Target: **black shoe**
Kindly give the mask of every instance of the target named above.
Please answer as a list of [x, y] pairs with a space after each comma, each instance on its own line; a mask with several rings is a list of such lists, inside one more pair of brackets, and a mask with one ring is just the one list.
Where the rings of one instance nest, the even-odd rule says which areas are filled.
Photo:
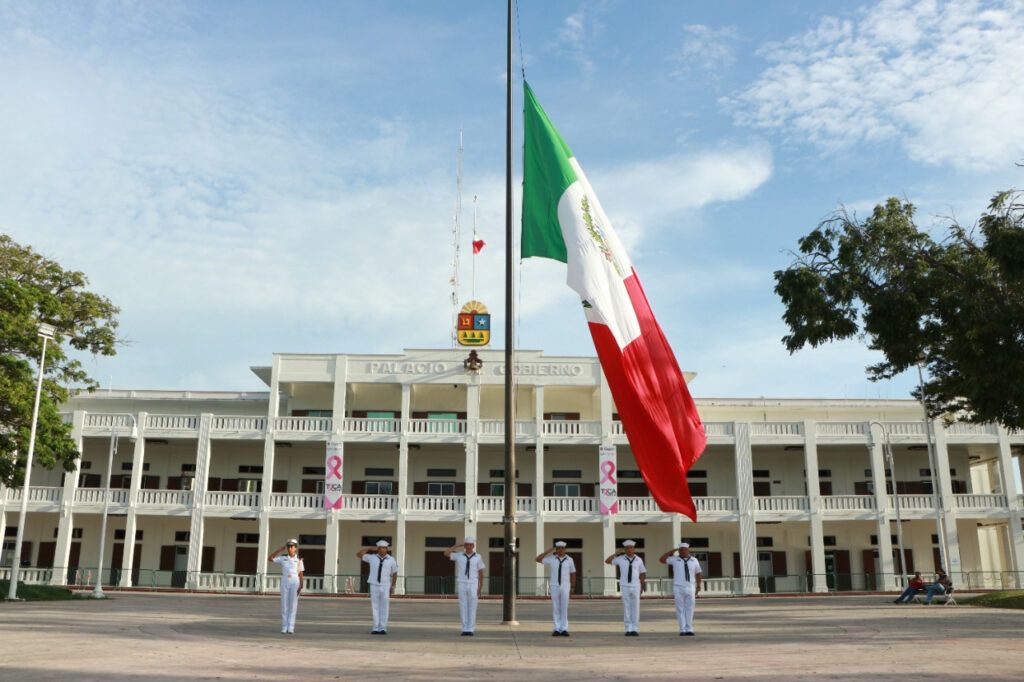
[[461, 636], [473, 636], [474, 634], [473, 632], [465, 631], [461, 633]]
[[553, 630], [552, 636], [555, 637], [561, 636], [562, 634], [560, 631], [556, 630], [554, 632]]
[[680, 631], [679, 636], [684, 636], [688, 633], [682, 632], [681, 632]]
[[685, 633], [685, 636], [695, 636], [695, 632], [690, 631]]
[[372, 635], [378, 635], [379, 633], [379, 631], [378, 630], [374, 630], [369, 633]]
[[561, 636], [566, 637], [570, 637], [570, 633], [567, 631], [562, 631], [561, 634]]
[[639, 633], [636, 631], [626, 632], [626, 636], [639, 636]]
[[892, 602], [895, 604], [900, 604], [903, 602], [899, 599], [897, 599]]
[[382, 630], [377, 634], [382, 635], [386, 635], [388, 634], [387, 631]]

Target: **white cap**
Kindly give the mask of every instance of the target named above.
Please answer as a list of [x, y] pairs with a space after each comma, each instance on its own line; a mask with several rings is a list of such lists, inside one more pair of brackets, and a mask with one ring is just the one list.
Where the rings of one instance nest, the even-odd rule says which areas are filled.
[[382, 539], [377, 541], [376, 546], [379, 547], [389, 547], [389, 545], [388, 541]]
[[291, 545], [293, 545], [297, 546], [298, 544], [297, 540], [293, 538], [291, 539], [290, 539], [286, 542], [286, 546]]
[[561, 541], [554, 542], [554, 546], [560, 548], [565, 548], [567, 545], [565, 541]]
[[473, 536], [465, 536], [463, 544], [475, 544], [477, 539]]
[[634, 547], [636, 544], [636, 542], [632, 540], [624, 540], [622, 544], [623, 547]]
[[685, 542], [681, 542], [679, 545], [680, 550], [681, 549], [685, 548], [689, 548], [689, 544]]

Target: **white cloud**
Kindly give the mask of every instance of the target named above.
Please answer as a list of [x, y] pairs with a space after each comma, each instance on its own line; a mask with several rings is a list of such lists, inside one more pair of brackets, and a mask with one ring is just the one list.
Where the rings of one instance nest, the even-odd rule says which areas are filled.
[[965, 169], [986, 169], [1010, 165], [1024, 154], [1024, 141], [1013, 132], [1024, 128], [1024, 42], [1021, 38], [1024, 4], [1016, 0], [938, 2], [934, 0], [886, 0], [849, 18], [824, 17], [817, 27], [782, 43], [765, 46], [759, 53], [773, 63], [750, 87], [727, 101], [738, 122], [766, 129], [780, 129], [794, 139], [806, 140], [827, 151], [847, 150], [862, 144], [898, 142], [912, 160], [931, 165], [949, 165]]
[[594, 44], [602, 29], [602, 24], [596, 18], [605, 8], [605, 4], [599, 4], [595, 6], [587, 5], [582, 5], [574, 12], [565, 17], [558, 30], [555, 42], [550, 47], [557, 52], [568, 55], [578, 66], [584, 79], [588, 81], [596, 69], [596, 65], [590, 54], [589, 45]]
[[738, 30], [733, 26], [716, 28], [701, 24], [684, 25], [681, 46], [672, 58], [678, 67], [672, 72], [672, 76], [689, 78], [695, 75], [711, 79], [717, 79], [723, 71], [734, 64], [736, 58], [734, 45], [740, 38]]

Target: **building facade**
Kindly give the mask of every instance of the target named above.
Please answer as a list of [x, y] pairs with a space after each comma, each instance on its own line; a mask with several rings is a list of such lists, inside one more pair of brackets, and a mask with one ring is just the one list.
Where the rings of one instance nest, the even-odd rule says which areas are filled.
[[[269, 387], [268, 393], [113, 391], [75, 396], [65, 408], [82, 455], [75, 473], [33, 470], [21, 563], [23, 579], [59, 584], [91, 582], [98, 564], [101, 514], [110, 476], [109, 519], [101, 578], [108, 585], [243, 591], [276, 590], [277, 577], [264, 558], [289, 537], [299, 537], [310, 592], [365, 591], [356, 550], [383, 537], [391, 541], [400, 567], [399, 593], [451, 593], [451, 567], [442, 550], [472, 533], [489, 567], [485, 591], [500, 592], [503, 555], [503, 353], [481, 349], [482, 369], [464, 369], [465, 350], [410, 350], [398, 355], [276, 354], [270, 366], [252, 369]], [[592, 595], [615, 594], [614, 570], [603, 561], [627, 537], [648, 557], [650, 591], [671, 594], [667, 569], [655, 559], [685, 538], [703, 564], [708, 593], [743, 594], [766, 592], [896, 589], [901, 577], [898, 543], [901, 534], [908, 569], [931, 573], [942, 563], [963, 587], [1021, 586], [1024, 581], [1024, 497], [1017, 490], [1024, 436], [993, 425], [923, 421], [920, 405], [912, 400], [697, 399], [709, 445], [689, 476], [699, 522], [658, 509], [640, 475], [597, 360], [591, 357], [553, 357], [531, 350], [516, 354], [517, 528], [520, 592], [542, 594], [545, 582], [533, 558], [557, 539], [566, 540], [580, 570], [579, 591]], [[617, 445], [619, 514], [603, 517], [597, 509], [598, 447]], [[344, 499], [342, 509], [325, 511], [322, 495], [327, 442], [343, 443]], [[10, 567], [22, 490], [0, 488], [1, 565]], [[117, 441], [111, 471], [106, 466], [113, 435]]]

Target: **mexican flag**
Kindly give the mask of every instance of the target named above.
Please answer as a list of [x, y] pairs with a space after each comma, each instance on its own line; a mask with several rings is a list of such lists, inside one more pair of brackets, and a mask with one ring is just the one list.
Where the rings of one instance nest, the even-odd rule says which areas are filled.
[[522, 257], [547, 257], [567, 264], [567, 284], [579, 294], [596, 350], [637, 464], [655, 500], [663, 511], [683, 513], [696, 522], [696, 512], [685, 477], [707, 445], [703, 426], [673, 353], [653, 313], [637, 275], [578, 162], [537, 101], [532, 89], [525, 85]]

